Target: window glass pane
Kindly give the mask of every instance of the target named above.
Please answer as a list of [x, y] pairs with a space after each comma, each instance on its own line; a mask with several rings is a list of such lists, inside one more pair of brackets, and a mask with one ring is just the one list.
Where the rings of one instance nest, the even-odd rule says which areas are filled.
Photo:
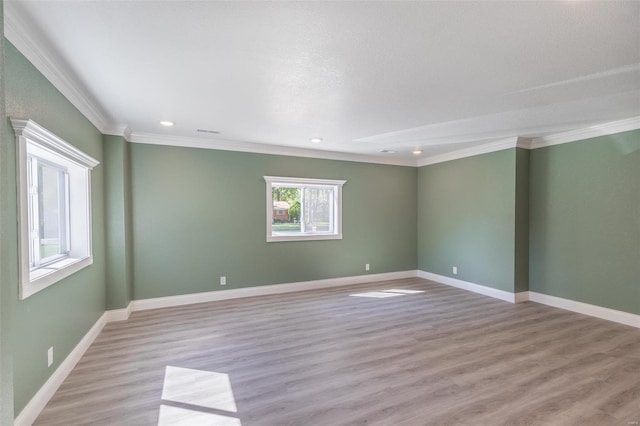
[[64, 204], [63, 177], [63, 171], [40, 163], [38, 176], [39, 180], [39, 200], [40, 256], [43, 261], [49, 257], [58, 255], [62, 253], [64, 248], [63, 243]]
[[332, 233], [335, 231], [334, 204], [336, 188], [327, 186], [309, 186], [290, 184], [278, 187], [275, 183], [272, 188], [273, 205], [272, 218], [272, 235]]
[[296, 187], [287, 187], [275, 186], [272, 189], [273, 203], [272, 228], [272, 233], [301, 233], [300, 214], [300, 189]]
[[27, 198], [28, 208], [28, 232], [29, 248], [29, 267], [31, 268], [35, 267], [39, 260], [35, 253], [39, 245], [39, 237], [36, 239], [33, 232], [38, 232], [39, 223], [37, 209], [38, 211], [38, 204], [37, 195], [35, 195], [31, 192], [33, 188], [37, 186], [37, 176], [34, 176], [34, 169], [37, 170], [37, 162], [33, 157], [29, 157], [27, 163], [27, 187], [29, 191], [29, 194]]
[[304, 187], [303, 192], [302, 201], [303, 225], [306, 232], [333, 232], [333, 197], [334, 189], [328, 188]]

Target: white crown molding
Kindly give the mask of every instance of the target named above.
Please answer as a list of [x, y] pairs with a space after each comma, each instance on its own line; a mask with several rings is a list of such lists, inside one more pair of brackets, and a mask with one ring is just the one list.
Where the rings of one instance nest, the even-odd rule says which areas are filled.
[[21, 10], [19, 1], [4, 2], [5, 36], [101, 133], [122, 136], [129, 142], [256, 153], [381, 164], [419, 167], [515, 147], [534, 149], [632, 130], [640, 128], [640, 116], [614, 122], [601, 124], [582, 129], [531, 139], [515, 137], [417, 160], [382, 157], [373, 155], [337, 152], [224, 140], [173, 137], [162, 135], [143, 133], [133, 133], [125, 125], [115, 125], [112, 118], [102, 107], [99, 102], [64, 63], [52, 53], [54, 49], [46, 48], [51, 45], [24, 16]]
[[4, 3], [4, 16], [5, 20], [4, 35], [79, 111], [103, 134], [107, 128], [110, 118], [95, 99], [80, 83], [78, 79], [49, 51], [44, 47], [50, 45], [38, 35], [21, 15], [18, 1], [9, 1]]
[[128, 140], [133, 143], [183, 147], [242, 152], [310, 158], [382, 164], [406, 166], [416, 166], [416, 161], [412, 159], [383, 158], [375, 156], [359, 154], [343, 153], [332, 151], [325, 151], [283, 146], [219, 139], [211, 139], [187, 137], [147, 133], [131, 132]]
[[128, 126], [122, 125], [117, 126], [115, 125], [109, 125], [102, 131], [103, 135], [110, 135], [124, 137], [128, 141], [131, 134], [131, 130]]
[[512, 137], [500, 140], [474, 147], [462, 149], [439, 155], [429, 157], [419, 160], [417, 165], [420, 167], [439, 163], [493, 152], [516, 147], [522, 138], [516, 137]]
[[529, 149], [530, 151], [533, 140], [532, 138], [517, 137], [516, 148]]
[[131, 142], [131, 139], [132, 131], [127, 125], [124, 129], [122, 134], [124, 138], [127, 142]]
[[[130, 142], [137, 143], [196, 148], [256, 153], [300, 157], [404, 166], [421, 167], [448, 161], [470, 157], [517, 147], [530, 150], [558, 144], [573, 142], [600, 136], [613, 134], [640, 128], [640, 117], [633, 118], [591, 126], [587, 128], [536, 138], [519, 137], [515, 136], [469, 148], [462, 149], [417, 160], [407, 159], [380, 158], [375, 156], [298, 148], [227, 140], [184, 137], [146, 133], [125, 133], [125, 139]], [[118, 135], [123, 131], [117, 131]]]
[[579, 141], [596, 137], [614, 134], [637, 129], [640, 129], [640, 117], [634, 117], [626, 119], [592, 126], [585, 128], [537, 138], [532, 139], [529, 149], [534, 149], [561, 144]]
[[640, 117], [632, 117], [632, 118], [606, 123], [596, 125], [581, 129], [535, 138], [513, 137], [469, 148], [454, 151], [444, 154], [425, 158], [418, 161], [418, 167], [464, 158], [511, 148], [515, 147], [532, 150], [549, 146], [585, 140], [591, 138], [619, 133], [640, 128]]

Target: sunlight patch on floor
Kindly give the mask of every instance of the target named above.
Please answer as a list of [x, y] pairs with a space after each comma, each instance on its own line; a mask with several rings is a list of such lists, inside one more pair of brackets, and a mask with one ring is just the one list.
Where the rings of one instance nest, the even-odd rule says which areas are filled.
[[236, 418], [220, 415], [165, 405], [161, 405], [159, 417], [158, 426], [241, 426], [240, 420]]
[[237, 408], [229, 379], [228, 374], [171, 366], [167, 366], [165, 370], [165, 376], [162, 394], [162, 399], [170, 401], [188, 404], [231, 412], [237, 412]]
[[[158, 425], [174, 425], [189, 426], [204, 425], [241, 426], [241, 422], [237, 417], [237, 409], [231, 383], [228, 375], [224, 373], [170, 366], [166, 366], [162, 394], [162, 399], [165, 403], [160, 406]], [[191, 408], [176, 407], [172, 403], [186, 404]], [[220, 413], [210, 413], [211, 409], [222, 412]]]

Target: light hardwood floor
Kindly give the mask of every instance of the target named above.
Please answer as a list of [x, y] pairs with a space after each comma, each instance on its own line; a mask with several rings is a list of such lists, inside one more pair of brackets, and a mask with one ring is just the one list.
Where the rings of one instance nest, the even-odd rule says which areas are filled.
[[[108, 324], [38, 418], [36, 425], [271, 425], [275, 426], [296, 425], [629, 425], [640, 420], [640, 330], [530, 302], [515, 305], [417, 278], [331, 289], [211, 303], [133, 313], [129, 321]], [[420, 290], [424, 292], [381, 298], [355, 297], [350, 294], [390, 289]]]

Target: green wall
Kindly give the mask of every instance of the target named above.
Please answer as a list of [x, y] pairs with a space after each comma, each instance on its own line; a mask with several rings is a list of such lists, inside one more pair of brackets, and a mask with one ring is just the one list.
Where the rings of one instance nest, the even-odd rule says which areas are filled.
[[106, 266], [106, 310], [126, 308], [133, 296], [133, 267], [131, 237], [130, 182], [129, 169], [129, 145], [122, 136], [104, 135], [103, 161], [105, 180]]
[[[419, 168], [417, 193], [418, 203], [418, 269], [514, 293], [515, 223], [515, 202], [516, 148], [426, 166]], [[452, 275], [452, 266], [458, 266], [458, 275]]]
[[627, 132], [533, 150], [531, 154], [530, 195], [530, 289], [537, 292], [633, 313], [640, 314], [640, 130]]
[[[9, 143], [7, 149], [9, 185], [8, 198], [14, 201], [3, 208], [2, 215], [7, 215], [9, 224], [7, 233], [10, 243], [8, 264], [10, 268], [10, 297], [14, 305], [13, 323], [14, 333], [13, 350], [15, 414], [16, 416], [105, 311], [105, 273], [103, 179], [103, 166], [97, 166], [92, 172], [92, 227], [94, 264], [22, 301], [18, 301], [17, 260], [15, 149], [14, 143]], [[98, 160], [102, 160], [102, 136], [87, 119], [28, 62], [9, 42], [5, 42], [5, 85], [6, 113], [9, 117], [30, 118]], [[47, 349], [54, 345], [54, 365], [47, 368]], [[9, 141], [14, 141], [14, 135], [9, 125], [2, 139]]]
[[[13, 384], [12, 355], [11, 351], [12, 345], [13, 305], [11, 297], [11, 289], [12, 283], [10, 267], [11, 248], [9, 242], [10, 235], [8, 231], [13, 218], [9, 214], [9, 208], [13, 203], [10, 198], [9, 157], [9, 145], [12, 141], [7, 136], [7, 123], [5, 111], [5, 94], [4, 85], [5, 81], [4, 60], [4, 37], [0, 36], [0, 425], [8, 425], [13, 423]], [[0, 34], [3, 34], [4, 21], [3, 16], [4, 2], [0, 0]]]
[[522, 148], [516, 148], [515, 194], [515, 235], [514, 282], [515, 292], [523, 292], [529, 290], [529, 197], [530, 151]]
[[[139, 299], [233, 288], [313, 280], [366, 274], [364, 264], [371, 263], [371, 274], [416, 269], [416, 168], [407, 167], [187, 148], [131, 144], [134, 283], [134, 299]], [[265, 175], [348, 180], [343, 189], [343, 240], [266, 243]], [[227, 286], [219, 286], [219, 276], [227, 276]]]
[[[510, 149], [418, 168], [126, 143], [122, 137], [103, 136], [7, 41], [0, 48], [0, 117], [30, 118], [102, 162], [92, 174], [93, 242], [94, 264], [23, 301], [18, 300], [15, 154], [14, 135], [6, 120], [0, 122], [0, 350], [0, 424], [10, 424], [14, 414], [18, 414], [106, 309], [124, 308], [131, 300], [226, 289], [367, 274], [363, 264], [371, 263], [370, 274], [419, 269], [511, 292], [533, 291], [640, 314], [640, 130], [529, 151]], [[265, 187], [263, 175], [345, 179], [343, 203], [343, 240], [265, 243]], [[46, 368], [47, 347], [55, 346], [54, 366]], [[228, 286], [218, 286], [219, 276], [226, 275]], [[458, 276], [450, 271], [457, 265]]]

